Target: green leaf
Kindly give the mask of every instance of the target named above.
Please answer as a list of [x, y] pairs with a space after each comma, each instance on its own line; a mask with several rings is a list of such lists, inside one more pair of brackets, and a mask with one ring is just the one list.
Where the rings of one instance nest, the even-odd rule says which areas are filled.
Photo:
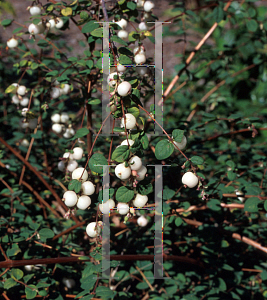
[[207, 203], [207, 207], [211, 209], [212, 210], [217, 211], [221, 210], [221, 202], [217, 199], [210, 199]]
[[82, 182], [78, 181], [80, 180], [75, 179], [73, 180], [71, 180], [68, 185], [68, 190], [73, 190], [76, 192], [74, 193], [79, 193], [81, 189]]
[[101, 28], [96, 28], [98, 29], [94, 29], [91, 33], [91, 35], [97, 37], [101, 37], [102, 39], [103, 35], [103, 29]]
[[103, 172], [103, 165], [108, 165], [107, 159], [101, 154], [100, 153], [97, 153], [93, 154], [89, 161], [89, 168], [94, 172], [99, 173], [97, 174], [102, 174]]
[[127, 65], [132, 64], [132, 62], [131, 58], [125, 55], [120, 55], [119, 58], [119, 63], [122, 64]]
[[102, 102], [101, 101], [100, 99], [94, 99], [96, 98], [92, 99], [92, 98], [88, 100], [88, 104], [93, 105], [98, 105]]
[[117, 42], [125, 46], [128, 46], [128, 43], [117, 36], [115, 35], [113, 35], [111, 39], [113, 42]]
[[40, 236], [40, 239], [44, 241], [46, 241], [46, 239], [53, 238], [54, 236], [54, 232], [50, 229], [48, 228], [44, 228], [42, 229], [38, 232]]
[[153, 192], [153, 186], [150, 182], [146, 182], [144, 179], [143, 181], [139, 182], [136, 188], [139, 194], [143, 195], [147, 195]]
[[250, 197], [252, 198], [248, 198], [245, 203], [244, 207], [244, 211], [251, 212], [258, 212], [258, 205], [260, 202], [260, 200], [256, 197]]
[[98, 286], [96, 289], [96, 294], [97, 296], [102, 298], [103, 300], [110, 299], [114, 297], [116, 293], [109, 288], [110, 287], [102, 286]]
[[87, 23], [83, 26], [82, 31], [82, 33], [89, 33], [98, 28], [99, 28], [99, 24], [94, 21], [91, 21]]
[[169, 157], [173, 153], [174, 149], [173, 143], [172, 145], [169, 141], [170, 140], [165, 139], [158, 142], [155, 148], [155, 155], [158, 160], [163, 160]]
[[122, 202], [126, 203], [130, 201], [134, 198], [134, 192], [131, 188], [123, 186], [119, 188], [116, 193], [116, 199], [118, 202]]
[[35, 285], [29, 284], [31, 285], [29, 285], [25, 287], [26, 299], [33, 299], [35, 298], [37, 294], [37, 290]]
[[198, 156], [194, 156], [190, 158], [191, 162], [194, 164], [198, 165], [202, 165], [204, 163], [204, 159], [202, 157]]
[[175, 224], [177, 227], [181, 226], [184, 222], [182, 218], [180, 217], [176, 217], [175, 220]]
[[237, 173], [235, 173], [231, 170], [227, 172], [227, 176], [230, 181], [236, 180], [235, 179], [237, 175], [235, 174]]
[[135, 10], [137, 5], [135, 4], [137, 3], [131, 2], [127, 2], [127, 7], [131, 10]]
[[17, 244], [12, 244], [11, 248], [8, 249], [6, 253], [8, 257], [11, 256], [16, 256], [17, 254], [21, 252], [21, 250]]
[[5, 92], [6, 94], [11, 93], [15, 93], [17, 88], [15, 85], [12, 84], [6, 88]]
[[67, 8], [63, 8], [61, 11], [61, 14], [64, 16], [71, 16], [73, 11], [72, 12], [72, 8], [68, 7], [65, 7]]
[[175, 191], [167, 187], [164, 187], [163, 192], [163, 200], [168, 200], [170, 199], [175, 195]]
[[148, 138], [146, 134], [144, 134], [143, 136], [142, 134], [140, 141], [141, 139], [142, 146], [144, 150], [148, 149], [149, 143], [149, 142]]
[[130, 113], [135, 116], [136, 119], [139, 115], [140, 113], [140, 112], [138, 107], [134, 106], [127, 108], [128, 113]]
[[126, 161], [129, 157], [130, 153], [129, 149], [127, 145], [123, 145], [119, 146], [113, 151], [111, 159], [116, 161], [118, 162], [122, 162]]
[[1, 24], [1, 25], [5, 27], [9, 26], [12, 22], [14, 20], [10, 19], [6, 19], [2, 21]]
[[12, 268], [11, 275], [12, 276], [16, 279], [19, 280], [23, 277], [24, 274], [22, 270], [14, 268], [13, 270]]
[[79, 128], [72, 139], [73, 140], [79, 138], [80, 138], [87, 135], [90, 132], [89, 129], [85, 128], [81, 128], [80, 130]]
[[172, 131], [172, 135], [175, 141], [179, 143], [183, 142], [182, 141], [182, 139], [184, 135], [184, 130], [176, 129]]
[[258, 26], [258, 24], [256, 20], [255, 19], [251, 19], [246, 21], [246, 25], [248, 30], [254, 32], [257, 30]]
[[14, 279], [10, 278], [8, 278], [4, 283], [4, 289], [8, 290], [9, 289], [16, 285], [17, 283]]

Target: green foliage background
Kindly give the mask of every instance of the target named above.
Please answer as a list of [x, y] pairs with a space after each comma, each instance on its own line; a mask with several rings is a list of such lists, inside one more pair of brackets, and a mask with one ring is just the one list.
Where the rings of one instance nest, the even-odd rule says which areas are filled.
[[[96, 45], [101, 46], [102, 29], [88, 16], [92, 3], [83, 0], [68, 3], [63, 2], [43, 3], [47, 14], [62, 14], [62, 5], [72, 9], [72, 16], [63, 17], [65, 24], [63, 30], [33, 39], [28, 39], [27, 29], [1, 16], [3, 29], [12, 26], [13, 32], [26, 43], [19, 42], [19, 51], [6, 48], [6, 41], [1, 40], [0, 87], [0, 109], [1, 113], [0, 142], [0, 199], [1, 273], [0, 289], [7, 299], [34, 298], [38, 295], [45, 299], [68, 299], [70, 294], [85, 299], [171, 299], [179, 300], [265, 299], [267, 295], [266, 245], [267, 241], [266, 220], [267, 201], [266, 194], [266, 144], [267, 124], [266, 89], [267, 73], [266, 56], [267, 6], [261, 1], [198, 1], [200, 7], [185, 5], [183, 1], [168, 2], [172, 10], [166, 10], [166, 19], [172, 18], [172, 23], [164, 26], [164, 38], [172, 37], [179, 48], [185, 49], [176, 55], [181, 59], [173, 70], [181, 76], [164, 103], [164, 128], [171, 137], [175, 129], [183, 130], [188, 142], [185, 152], [191, 163], [164, 137], [154, 137], [152, 124], [142, 110], [140, 114], [145, 120], [145, 125], [138, 119], [140, 131], [132, 132], [135, 145], [132, 151], [140, 154], [146, 164], [166, 164], [163, 176], [163, 244], [167, 259], [164, 263], [164, 274], [168, 279], [154, 280], [152, 261], [111, 261], [116, 278], [111, 280], [95, 279], [101, 273], [101, 245], [86, 237], [85, 226], [96, 218], [96, 206], [102, 199], [102, 193], [94, 195], [90, 211], [76, 211], [76, 218], [64, 219], [61, 212], [62, 182], [66, 187], [69, 182], [57, 168], [58, 159], [73, 143], [52, 132], [50, 118], [53, 113], [69, 112], [75, 129], [81, 128], [82, 112], [86, 105], [93, 117], [92, 130], [97, 133], [101, 125], [101, 112], [99, 88], [101, 81], [102, 55]], [[125, 228], [122, 222], [118, 228], [111, 226], [111, 254], [154, 254], [153, 213], [141, 211], [150, 220], [147, 226], [141, 229], [136, 224], [136, 216], [126, 223], [128, 231], [115, 235]], [[24, 71], [22, 83], [33, 90], [32, 113], [43, 120], [38, 131], [20, 129], [21, 112], [11, 101], [11, 95], [5, 90], [14, 82], [18, 82]], [[111, 142], [111, 137], [98, 137], [91, 160], [91, 178], [97, 186], [98, 192], [101, 185], [100, 170], [93, 167], [95, 161], [106, 163]], [[74, 24], [70, 18], [75, 16], [86, 38], [78, 45], [84, 50], [82, 55], [69, 55], [71, 48], [61, 37], [61, 32], [68, 32]], [[59, 101], [48, 97], [51, 81], [55, 76], [60, 83], [72, 83], [73, 91]], [[134, 2], [121, 0], [108, 10], [109, 16], [126, 14], [133, 23], [137, 15]], [[202, 180], [199, 189], [183, 188], [181, 181], [182, 174], [193, 166]], [[134, 90], [149, 112], [149, 101], [153, 92], [153, 78], [142, 77], [140, 93]], [[138, 189], [149, 196], [149, 204], [153, 204], [154, 168], [148, 168], [148, 179], [138, 185]], [[22, 185], [19, 180], [28, 148], [20, 145], [23, 138], [30, 140], [33, 136], [34, 142], [28, 161], [36, 171], [26, 167]], [[130, 44], [114, 39], [122, 62], [132, 61]], [[190, 64], [186, 61], [194, 48], [215, 23], [219, 24], [206, 43], [195, 54]], [[47, 263], [37, 266], [31, 271], [24, 270], [23, 265], [35, 264], [35, 259], [47, 259]], [[140, 78], [136, 72], [129, 70], [127, 78], [135, 88]], [[120, 184], [111, 170], [111, 179], [116, 189], [110, 189], [110, 197], [114, 196]], [[126, 149], [118, 157], [113, 153], [113, 163], [123, 161], [128, 154]], [[75, 279], [75, 287], [65, 287], [62, 277]], [[127, 109], [137, 112], [137, 102], [127, 99]], [[164, 76], [164, 91], [173, 78]], [[89, 133], [79, 131], [87, 146]], [[93, 87], [89, 94], [86, 78], [90, 78]], [[121, 139], [114, 138], [113, 151]], [[48, 259], [67, 258], [53, 263]], [[121, 108], [118, 104], [117, 118], [121, 116]], [[83, 259], [71, 260], [78, 253]], [[8, 269], [4, 263], [14, 261]], [[79, 163], [85, 166], [86, 156]], [[47, 182], [48, 186], [38, 177], [37, 173]], [[137, 38], [131, 33], [132, 43]], [[131, 201], [125, 193], [125, 202]], [[149, 46], [154, 46], [152, 37]], [[38, 23], [40, 18], [36, 17], [34, 22]], [[44, 103], [50, 107], [44, 110]], [[237, 189], [243, 197], [236, 194]]]

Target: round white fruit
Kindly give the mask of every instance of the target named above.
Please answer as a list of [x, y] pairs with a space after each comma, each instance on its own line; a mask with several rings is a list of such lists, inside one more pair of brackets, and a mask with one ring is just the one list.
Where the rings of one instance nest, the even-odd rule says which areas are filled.
[[145, 54], [145, 48], [142, 46], [136, 46], [133, 50], [133, 54], [135, 55], [140, 54]]
[[10, 48], [14, 48], [18, 46], [18, 40], [14, 38], [12, 38], [7, 41], [7, 46]]
[[87, 195], [92, 195], [95, 191], [95, 187], [91, 181], [86, 181], [82, 183], [81, 190], [82, 194]]
[[122, 19], [116, 22], [114, 22], [122, 28], [120, 29], [125, 29], [127, 26], [128, 22], [124, 19], [122, 17]]
[[104, 203], [99, 204], [99, 208], [102, 213], [105, 214], [109, 214], [110, 210], [111, 209], [115, 207], [115, 204], [114, 200], [110, 199]]
[[146, 58], [145, 54], [141, 53], [138, 54], [134, 56], [134, 60], [136, 64], [144, 64], [146, 62]]
[[145, 227], [148, 223], [148, 221], [143, 215], [141, 216], [137, 219], [137, 224], [142, 227]]
[[190, 188], [191, 188], [195, 187], [198, 183], [198, 177], [194, 174], [191, 172], [187, 172], [183, 175], [182, 179], [182, 183]]
[[129, 167], [125, 167], [125, 163], [121, 163], [115, 167], [115, 173], [118, 178], [122, 180], [125, 180], [129, 178], [131, 174], [131, 168]]
[[32, 6], [29, 11], [32, 16], [33, 16], [41, 14], [41, 8], [37, 6]]
[[23, 108], [21, 113], [22, 115], [22, 116], [26, 117], [27, 113], [28, 111], [29, 113], [29, 109], [27, 108]]
[[60, 121], [60, 115], [59, 114], [55, 114], [51, 116], [51, 119], [53, 123], [59, 123]]
[[132, 170], [136, 171], [140, 169], [142, 166], [142, 162], [140, 158], [141, 157], [136, 156], [132, 156], [134, 157], [131, 157], [129, 161], [129, 165], [131, 169]]
[[29, 103], [29, 98], [27, 97], [23, 97], [20, 101], [20, 105], [23, 106], [27, 106]]
[[187, 140], [185, 136], [183, 136], [182, 141], [179, 143], [174, 141], [174, 144], [181, 150], [185, 149], [185, 148], [187, 144]]
[[54, 99], [58, 98], [60, 95], [60, 89], [56, 87], [52, 87], [51, 91], [50, 92], [50, 97]]
[[[128, 113], [125, 114], [126, 122], [126, 129], [132, 129], [134, 128], [136, 123], [136, 119], [132, 114]], [[122, 117], [121, 122], [121, 127], [124, 128], [125, 126], [125, 121], [124, 117]]]
[[91, 204], [91, 198], [86, 195], [83, 195], [79, 197], [77, 204], [77, 208], [80, 209], [84, 210], [88, 208]]
[[81, 177], [81, 181], [84, 182], [88, 179], [88, 173], [84, 168], [80, 167], [80, 168], [75, 169], [72, 174], [72, 179], [77, 179], [78, 181]]
[[79, 147], [75, 147], [73, 150], [73, 158], [77, 160], [80, 160], [82, 158], [83, 154], [83, 149]]
[[18, 105], [20, 102], [20, 101], [17, 95], [13, 95], [12, 97], [12, 101], [13, 103]]
[[61, 123], [68, 123], [69, 117], [70, 116], [66, 113], [62, 113], [60, 116], [60, 119]]
[[145, 1], [144, 6], [144, 11], [146, 12], [150, 12], [154, 7], [155, 6], [153, 2], [149, 1]]
[[118, 85], [118, 89], [117, 90], [119, 95], [122, 96], [127, 96], [130, 92], [132, 87], [130, 83], [128, 81], [124, 81]]
[[119, 30], [117, 34], [119, 38], [121, 38], [123, 40], [127, 40], [128, 36], [128, 32], [125, 30]]
[[71, 160], [73, 159], [73, 155], [69, 152], [65, 152], [63, 155], [63, 158]]
[[141, 166], [141, 167], [137, 172], [137, 178], [135, 178], [139, 181], [143, 180], [145, 177], [147, 172], [147, 168], [145, 166]]
[[49, 27], [51, 29], [55, 27], [56, 23], [54, 19], [51, 19], [47, 22], [50, 24]]
[[52, 126], [52, 130], [56, 133], [58, 133], [58, 134], [62, 132], [62, 126], [59, 124], [58, 123], [54, 123]]
[[126, 71], [126, 67], [124, 65], [118, 64], [117, 67], [117, 71], [120, 72], [125, 72]]
[[148, 200], [148, 197], [146, 195], [142, 195], [138, 193], [137, 192], [135, 199], [133, 201], [133, 205], [136, 207], [144, 207], [146, 204]]
[[64, 85], [61, 89], [61, 93], [65, 95], [67, 95], [70, 91], [70, 85], [68, 84], [64, 84]]
[[89, 236], [93, 238], [100, 234], [101, 230], [101, 228], [99, 226], [102, 222], [100, 223], [99, 221], [98, 224], [97, 228], [96, 226], [96, 222], [92, 222], [88, 224], [86, 228], [86, 232], [88, 235]]
[[28, 147], [29, 145], [29, 141], [27, 139], [23, 139], [21, 142], [21, 146]]
[[58, 163], [58, 167], [59, 171], [64, 172], [65, 170], [65, 163], [63, 161], [59, 161]]
[[17, 92], [20, 96], [24, 96], [26, 93], [26, 87], [22, 85], [17, 88]]
[[117, 211], [120, 213], [118, 214], [125, 215], [129, 212], [129, 205], [126, 203], [118, 203], [117, 206]]
[[75, 135], [75, 130], [72, 128], [67, 128], [64, 134], [63, 135], [64, 138], [70, 138]]
[[64, 25], [64, 23], [62, 19], [60, 18], [56, 18], [56, 23], [55, 27], [58, 29], [61, 29]]
[[63, 194], [63, 198], [66, 206], [71, 207], [75, 206], [77, 202], [78, 198], [76, 193], [73, 191], [67, 191]]
[[32, 23], [32, 24], [29, 25], [28, 29], [29, 33], [33, 35], [41, 33], [40, 32], [40, 27], [39, 29], [38, 25], [36, 25]]
[[131, 146], [134, 144], [134, 140], [128, 139], [128, 140], [127, 142], [127, 139], [125, 140], [120, 144], [122, 145], [126, 145], [127, 147], [129, 142], [130, 147]]
[[136, 70], [139, 75], [143, 76], [147, 74], [149, 69], [148, 68], [148, 67], [143, 66], [140, 66], [136, 67]]
[[73, 172], [78, 166], [78, 164], [76, 160], [71, 160], [68, 162], [67, 169], [69, 172]]
[[139, 25], [140, 26], [138, 26], [141, 31], [147, 30], [148, 28], [145, 22], [141, 22]]
[[[115, 86], [118, 80], [119, 83], [121, 80], [120, 78], [121, 74], [116, 72], [112, 72], [114, 73], [110, 73], [107, 79], [107, 82], [110, 87], [115, 87]], [[114, 79], [115, 76], [117, 76], [117, 79]]]

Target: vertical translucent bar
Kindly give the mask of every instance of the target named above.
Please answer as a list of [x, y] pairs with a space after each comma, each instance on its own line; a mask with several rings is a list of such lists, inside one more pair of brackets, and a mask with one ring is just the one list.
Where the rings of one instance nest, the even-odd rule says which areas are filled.
[[[155, 26], [155, 119], [159, 125], [163, 128], [163, 92], [162, 88], [163, 80], [163, 63], [162, 42], [162, 23], [156, 21]], [[155, 125], [155, 135], [163, 135], [163, 132], [161, 128], [156, 124]]]
[[[107, 77], [109, 76], [110, 70], [109, 48], [109, 23], [107, 22], [103, 22], [103, 41], [102, 62], [103, 75], [102, 90], [102, 123], [104, 123], [104, 121], [107, 117], [109, 113], [107, 109], [108, 106], [110, 101], [109, 96], [109, 87], [107, 81]], [[102, 129], [102, 135], [111, 135], [110, 117], [105, 123]]]

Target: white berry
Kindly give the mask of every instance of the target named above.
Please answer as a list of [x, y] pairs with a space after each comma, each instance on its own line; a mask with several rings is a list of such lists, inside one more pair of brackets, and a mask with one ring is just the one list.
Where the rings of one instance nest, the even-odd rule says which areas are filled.
[[78, 198], [77, 199], [77, 194], [73, 191], [67, 191], [63, 194], [63, 198], [66, 206], [71, 207], [75, 206], [77, 202]]
[[26, 87], [22, 85], [17, 88], [17, 93], [22, 96], [24, 96], [26, 93]]
[[136, 4], [137, 4], [137, 8], [139, 8], [143, 7], [145, 0], [135, 0]]
[[22, 115], [22, 116], [26, 117], [27, 113], [28, 111], [29, 113], [29, 109], [27, 108], [23, 108], [21, 113]]
[[182, 141], [179, 143], [174, 141], [174, 144], [181, 150], [185, 149], [187, 142], [187, 140], [185, 136], [183, 136]]
[[21, 142], [21, 146], [28, 147], [29, 145], [29, 141], [27, 139], [23, 139]]
[[122, 19], [116, 22], [114, 22], [122, 28], [120, 29], [125, 29], [127, 26], [128, 22], [124, 19], [122, 17]]
[[7, 46], [10, 48], [14, 48], [18, 46], [18, 40], [14, 39], [16, 38], [12, 38], [7, 41]]
[[145, 227], [148, 223], [148, 221], [143, 215], [141, 216], [137, 219], [137, 224], [142, 227]]
[[142, 31], [147, 30], [148, 27], [147, 26], [145, 22], [141, 22], [138, 27], [140, 27], [138, 28]]
[[59, 123], [60, 121], [60, 115], [59, 114], [55, 114], [51, 116], [51, 119], [53, 123]]
[[128, 95], [131, 90], [131, 86], [132, 87], [130, 83], [128, 81], [124, 81], [118, 85], [118, 90], [117, 88], [118, 93], [120, 96], [124, 96]]
[[142, 166], [137, 172], [137, 178], [135, 178], [139, 181], [143, 180], [145, 177], [147, 172], [147, 168], [144, 166]]
[[128, 139], [128, 140], [127, 142], [127, 139], [125, 140], [120, 144], [123, 145], [127, 145], [127, 147], [129, 142], [130, 147], [131, 146], [134, 144], [134, 140]]
[[70, 138], [75, 135], [75, 132], [73, 128], [67, 128], [65, 133], [63, 135], [64, 138]]
[[[120, 78], [121, 74], [116, 72], [112, 72], [114, 73], [110, 73], [107, 79], [107, 82], [110, 87], [115, 87], [115, 86], [118, 80], [119, 83], [121, 80]], [[115, 76], [117, 76], [117, 79], [114, 79]]]
[[50, 97], [54, 99], [58, 98], [59, 97], [61, 93], [60, 94], [60, 89], [56, 87], [52, 87], [51, 91], [50, 92]]
[[183, 175], [182, 179], [182, 183], [190, 188], [191, 188], [195, 187], [198, 183], [198, 177], [194, 174], [191, 172], [187, 172]]
[[55, 133], [59, 133], [58, 134], [62, 132], [62, 126], [60, 124], [56, 123], [52, 125], [52, 129]]
[[37, 6], [32, 6], [29, 11], [32, 16], [33, 16], [41, 14], [41, 8]]
[[13, 95], [12, 97], [12, 101], [13, 103], [18, 105], [20, 102], [20, 101], [17, 95]]
[[63, 161], [59, 161], [58, 163], [58, 167], [59, 171], [64, 172], [65, 170], [65, 163]]
[[64, 24], [63, 20], [60, 18], [56, 18], [56, 23], [55, 27], [58, 29], [62, 28]]
[[92, 195], [95, 191], [95, 187], [91, 181], [86, 181], [82, 183], [81, 190], [82, 194], [87, 195]]
[[118, 203], [117, 206], [117, 211], [120, 213], [118, 214], [125, 215], [129, 212], [129, 205], [126, 203]]
[[141, 53], [138, 54], [134, 56], [134, 60], [136, 64], [144, 64], [146, 62], [146, 58], [145, 54]]
[[81, 176], [82, 183], [83, 182], [85, 182], [88, 178], [88, 173], [85, 169], [80, 167], [80, 168], [75, 169], [72, 174], [72, 179], [76, 179], [79, 180]]
[[88, 208], [91, 204], [91, 198], [85, 195], [83, 195], [79, 197], [77, 204], [77, 208], [80, 209], [84, 210]]
[[23, 97], [21, 101], [20, 100], [20, 105], [23, 106], [27, 106], [29, 103], [29, 98], [27, 97]]
[[68, 114], [63, 112], [60, 117], [60, 118], [61, 123], [68, 123], [69, 117], [69, 115]]
[[74, 159], [79, 160], [82, 158], [83, 153], [83, 149], [79, 147], [76, 147], [72, 150], [74, 151], [73, 156]]
[[61, 93], [65, 95], [67, 95], [70, 91], [70, 85], [68, 84], [64, 84], [63, 88], [61, 88]]
[[142, 195], [138, 193], [137, 192], [135, 199], [133, 201], [133, 205], [136, 207], [144, 207], [146, 204], [148, 200], [148, 197], [146, 195]]
[[117, 34], [119, 38], [123, 39], [121, 40], [126, 40], [128, 37], [128, 32], [125, 30], [119, 30]]
[[121, 163], [115, 167], [115, 172], [116, 176], [122, 180], [125, 180], [129, 178], [131, 174], [131, 168], [129, 167], [125, 167], [125, 163]]
[[56, 23], [54, 19], [50, 19], [46, 25], [47, 26], [51, 29], [55, 27]]
[[139, 75], [143, 76], [147, 74], [148, 72], [148, 67], [141, 66], [143, 67], [139, 66], [135, 68], [137, 69], [136, 70]]
[[[125, 114], [126, 122], [126, 129], [132, 129], [134, 128], [136, 123], [136, 119], [132, 114], [128, 113]], [[124, 117], [122, 117], [121, 122], [121, 127], [124, 128], [125, 126], [125, 122]]]
[[86, 232], [88, 235], [89, 236], [93, 238], [100, 234], [101, 230], [100, 226], [99, 225], [103, 222], [98, 222], [98, 226], [96, 228], [96, 222], [92, 222], [88, 224], [86, 228]]
[[154, 7], [155, 6], [153, 2], [149, 1], [145, 1], [144, 6], [144, 11], [146, 12], [150, 12]]
[[71, 160], [68, 162], [67, 169], [69, 172], [73, 172], [78, 166], [78, 162], [77, 164], [76, 160]]
[[63, 159], [64, 158], [71, 160], [73, 159], [73, 155], [69, 152], [65, 152], [63, 155]]
[[135, 55], [140, 54], [145, 54], [145, 50], [144, 46], [136, 46], [133, 50], [133, 54]]
[[132, 156], [134, 157], [130, 158], [129, 163], [129, 167], [130, 165], [131, 170], [135, 170], [135, 171], [140, 169], [142, 166], [142, 162], [140, 158], [141, 157], [136, 156]]
[[126, 71], [126, 67], [124, 65], [118, 64], [117, 67], [117, 71], [120, 72], [125, 72]]
[[104, 203], [99, 204], [99, 208], [102, 213], [105, 214], [109, 214], [110, 209], [114, 208], [115, 207], [115, 203], [114, 200], [110, 199]]

